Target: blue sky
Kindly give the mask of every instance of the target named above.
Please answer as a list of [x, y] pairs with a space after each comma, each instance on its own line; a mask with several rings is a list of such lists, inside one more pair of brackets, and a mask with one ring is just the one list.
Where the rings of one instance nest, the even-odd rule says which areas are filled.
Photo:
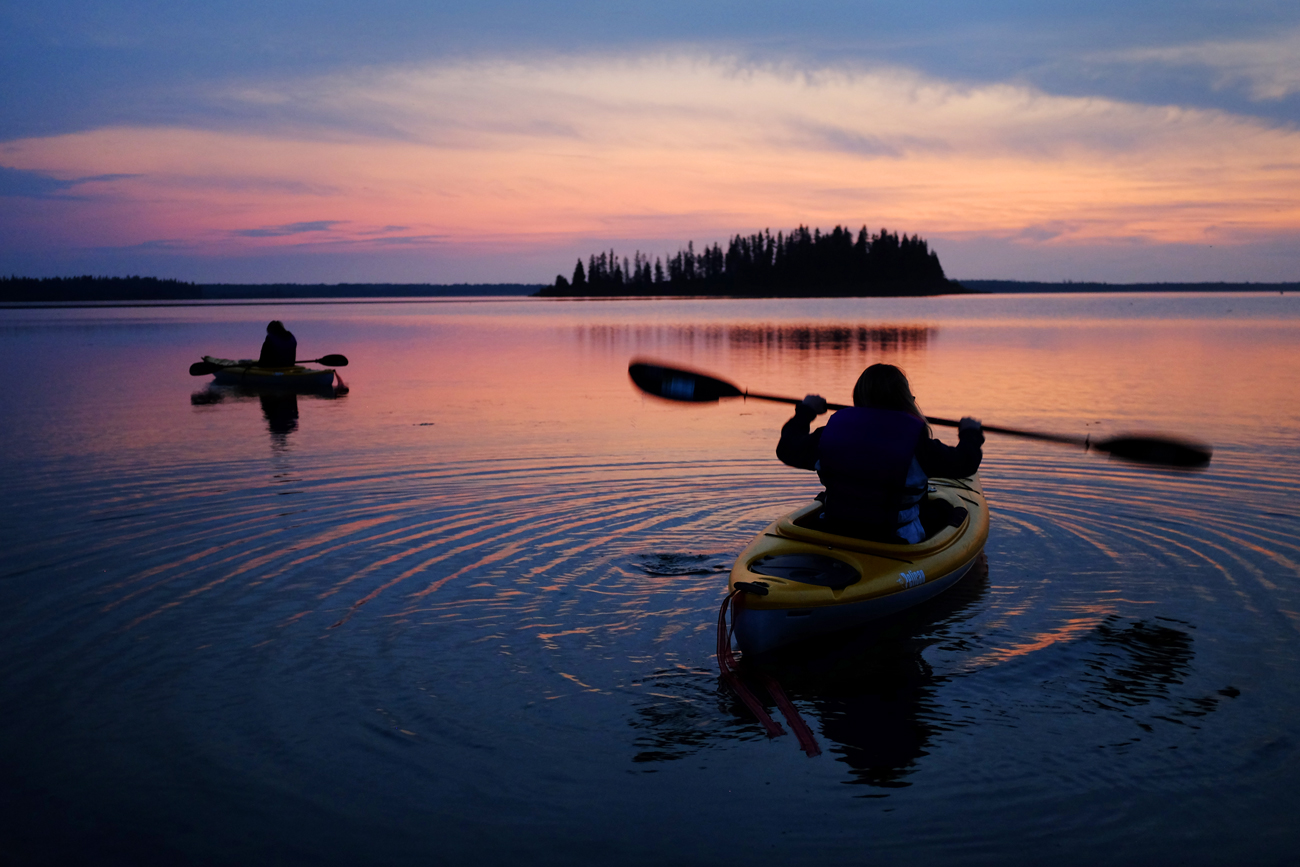
[[1039, 3], [680, 3], [478, 3], [471, 7], [408, 2], [55, 2], [1, 8], [4, 89], [0, 109], [0, 269], [10, 273], [131, 272], [204, 280], [543, 281], [594, 249], [667, 251], [769, 226], [878, 224], [930, 238], [951, 276], [1036, 279], [1300, 280], [1300, 216], [1289, 202], [1300, 187], [1300, 4], [1270, 2], [1082, 3], [1063, 10]]

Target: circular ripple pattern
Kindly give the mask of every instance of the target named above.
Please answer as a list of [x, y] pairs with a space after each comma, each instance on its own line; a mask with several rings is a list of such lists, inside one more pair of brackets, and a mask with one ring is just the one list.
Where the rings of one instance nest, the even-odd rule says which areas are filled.
[[[49, 627], [24, 630], [25, 651], [88, 683], [114, 683], [114, 693], [96, 698], [114, 707], [172, 694], [156, 720], [227, 719], [223, 737], [266, 759], [253, 776], [307, 775], [311, 761], [283, 732], [309, 725], [361, 729], [379, 739], [489, 745], [475, 730], [482, 719], [525, 713], [558, 737], [576, 721], [564, 703], [580, 706], [591, 738], [629, 741], [628, 763], [646, 769], [762, 736], [747, 714], [717, 687], [711, 651], [713, 620], [732, 558], [765, 522], [815, 491], [814, 478], [755, 461], [595, 462], [576, 457], [358, 471], [286, 458], [268, 482], [234, 461], [180, 477], [173, 468], [111, 482], [66, 477], [38, 498], [80, 518], [60, 536], [19, 553], [32, 573], [66, 582], [78, 614], [31, 609], [24, 616]], [[779, 662], [774, 669], [845, 768], [846, 780], [883, 793], [912, 785], [922, 759], [964, 728], [1016, 730], [1043, 716], [1099, 749], [1125, 754], [1166, 747], [1165, 728], [1200, 726], [1259, 679], [1220, 628], [1207, 647], [1201, 629], [1225, 619], [1289, 657], [1298, 554], [1287, 484], [1262, 476], [1269, 459], [1222, 454], [1209, 474], [1152, 471], [1082, 455], [1000, 449], [983, 470], [994, 517], [986, 568], [938, 602], [878, 631], [831, 641]], [[1082, 755], [1047, 753], [1065, 790], [1086, 791], [1108, 772]], [[1031, 766], [978, 766], [983, 772], [947, 778], [957, 788], [1031, 773]], [[236, 720], [225, 710], [233, 694], [248, 704]], [[1169, 773], [1168, 786], [1187, 785], [1189, 769]], [[210, 748], [196, 732], [198, 755]]]

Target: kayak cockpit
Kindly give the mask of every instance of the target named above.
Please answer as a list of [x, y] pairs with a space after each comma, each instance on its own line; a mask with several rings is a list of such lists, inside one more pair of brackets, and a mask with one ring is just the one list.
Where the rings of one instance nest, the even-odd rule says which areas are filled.
[[928, 535], [921, 542], [913, 544], [829, 532], [822, 527], [823, 504], [818, 500], [781, 518], [777, 523], [779, 534], [787, 538], [867, 553], [925, 555], [943, 548], [960, 535], [971, 514], [960, 494], [960, 489], [942, 485], [932, 485], [921, 505], [921, 519]]

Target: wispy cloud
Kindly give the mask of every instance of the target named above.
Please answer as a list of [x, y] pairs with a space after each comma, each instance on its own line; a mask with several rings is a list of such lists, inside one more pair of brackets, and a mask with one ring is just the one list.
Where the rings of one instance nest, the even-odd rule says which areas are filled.
[[1174, 67], [1205, 67], [1213, 73], [1216, 89], [1243, 87], [1252, 99], [1259, 101], [1280, 100], [1300, 92], [1300, 30], [1291, 30], [1268, 38], [1248, 40], [1205, 41], [1177, 46], [1140, 48], [1094, 55], [1104, 61], [1137, 64], [1153, 63]]
[[60, 179], [39, 171], [30, 171], [0, 166], [0, 197], [45, 198], [59, 197], [66, 198], [65, 194], [76, 187], [95, 182], [109, 182], [138, 177], [133, 174], [107, 174], [67, 179]]
[[11, 197], [45, 198], [64, 191], [75, 185], [73, 181], [60, 180], [40, 172], [26, 171], [0, 166], [0, 196]]
[[151, 183], [159, 188], [186, 188], [208, 190], [221, 189], [232, 193], [270, 195], [285, 194], [308, 197], [327, 197], [336, 195], [341, 191], [327, 183], [304, 181], [281, 177], [229, 174], [203, 175], [187, 172], [180, 174], [172, 173], [153, 176]]
[[253, 229], [236, 230], [231, 233], [236, 237], [257, 238], [271, 238], [318, 232], [327, 232], [336, 226], [344, 223], [345, 221], [318, 220], [285, 224], [277, 226], [264, 227]]

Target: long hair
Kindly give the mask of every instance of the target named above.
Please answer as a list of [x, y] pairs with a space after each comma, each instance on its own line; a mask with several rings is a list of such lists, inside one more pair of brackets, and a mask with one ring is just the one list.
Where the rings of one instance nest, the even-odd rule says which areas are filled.
[[905, 374], [900, 368], [890, 364], [878, 363], [867, 367], [860, 376], [853, 390], [853, 401], [855, 406], [902, 411], [910, 414], [924, 421], [924, 416], [917, 404]]

